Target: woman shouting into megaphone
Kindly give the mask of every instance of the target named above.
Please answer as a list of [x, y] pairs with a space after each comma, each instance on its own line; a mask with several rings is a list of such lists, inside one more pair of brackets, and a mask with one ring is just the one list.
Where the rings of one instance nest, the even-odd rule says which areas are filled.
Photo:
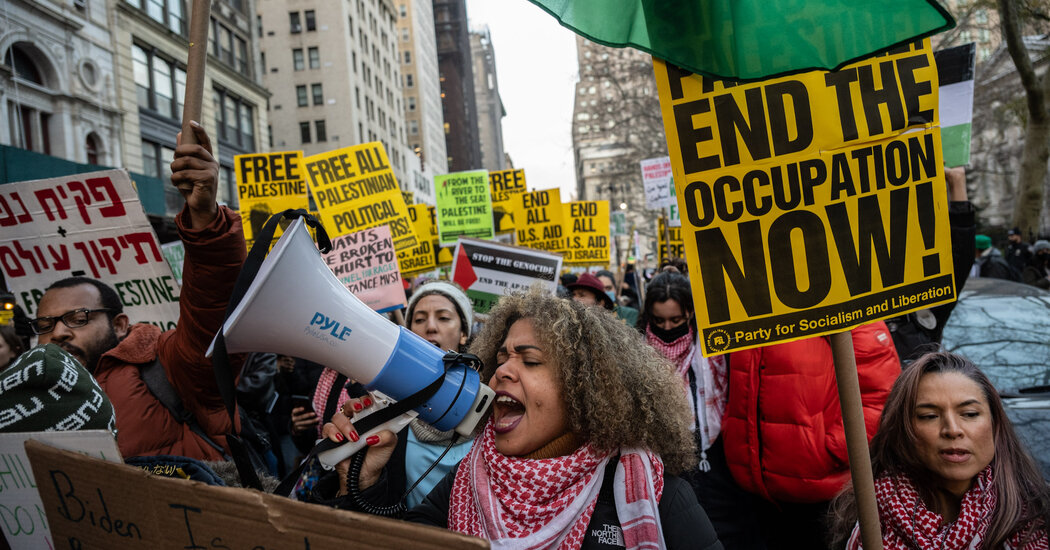
[[[466, 457], [440, 481], [421, 503], [406, 514], [406, 519], [485, 538], [499, 545], [526, 548], [723, 548], [689, 485], [672, 474], [687, 470], [696, 461], [688, 405], [667, 361], [642, 342], [637, 333], [602, 310], [587, 307], [536, 290], [503, 297], [469, 350], [483, 360], [482, 377], [497, 394], [491, 415]], [[364, 491], [383, 490], [383, 468], [397, 439], [386, 431], [373, 439], [356, 481]], [[346, 417], [340, 413], [323, 429], [334, 442], [357, 434]]]

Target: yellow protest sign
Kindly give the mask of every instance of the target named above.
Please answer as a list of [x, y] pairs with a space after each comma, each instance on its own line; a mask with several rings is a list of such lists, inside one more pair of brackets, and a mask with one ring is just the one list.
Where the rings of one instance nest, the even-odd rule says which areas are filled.
[[608, 201], [576, 201], [563, 204], [564, 211], [564, 231], [566, 235], [566, 249], [564, 255], [564, 263], [572, 265], [608, 265], [610, 261], [610, 209]]
[[[658, 244], [658, 256], [661, 264], [669, 261], [674, 258], [685, 258], [684, 244], [682, 240], [682, 227], [668, 227], [666, 218], [663, 216], [658, 217], [658, 230], [657, 234]], [[668, 248], [668, 238], [670, 242], [670, 248]]]
[[561, 251], [565, 249], [565, 241], [563, 227], [563, 211], [559, 189], [555, 188], [517, 194], [514, 199], [514, 214], [517, 221], [516, 225], [517, 245], [550, 251]]
[[489, 172], [489, 180], [493, 213], [494, 226], [497, 233], [506, 233], [515, 231], [514, 214], [515, 196], [526, 192], [526, 183], [523, 169]]
[[429, 209], [434, 208], [424, 204], [414, 204], [408, 206], [408, 213], [419, 242], [418, 246], [398, 252], [398, 260], [400, 269], [403, 276], [407, 276], [417, 273], [435, 269], [437, 256], [434, 248], [436, 239], [431, 237], [436, 234], [433, 217]]
[[436, 267], [450, 267], [453, 262], [453, 257], [455, 249], [455, 245], [445, 246], [441, 246], [439, 240], [437, 226], [436, 207], [428, 205], [427, 210], [429, 216], [431, 231], [430, 235], [433, 243], [433, 247], [436, 258]]
[[415, 193], [411, 191], [402, 191], [402, 196], [406, 206], [410, 206], [415, 204], [414, 195]]
[[410, 221], [404, 200], [382, 144], [378, 141], [344, 148], [311, 156], [304, 159], [304, 170], [320, 214], [320, 218], [330, 236], [335, 237], [381, 225], [389, 225], [396, 250], [400, 251], [417, 246], [418, 242]]
[[681, 215], [682, 232], [705, 355], [847, 330], [861, 324], [954, 300], [955, 296], [940, 141], [937, 73], [928, 40], [830, 72], [817, 71], [747, 84], [730, 84], [689, 74], [655, 59], [654, 65]]
[[[270, 217], [287, 209], [306, 209], [308, 204], [307, 185], [303, 176], [303, 155], [301, 151], [279, 152], [237, 155], [233, 158], [239, 203], [239, 211], [248, 248], [252, 246], [255, 236]], [[282, 230], [278, 227], [274, 237], [281, 236]]]

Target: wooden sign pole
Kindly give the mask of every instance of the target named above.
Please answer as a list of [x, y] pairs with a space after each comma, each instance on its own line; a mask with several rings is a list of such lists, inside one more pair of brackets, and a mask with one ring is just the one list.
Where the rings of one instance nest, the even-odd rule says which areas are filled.
[[875, 492], [858, 375], [851, 333], [847, 331], [830, 335], [830, 341], [834, 360], [836, 379], [841, 407], [853, 488], [856, 498], [862, 545], [865, 550], [883, 550], [882, 537]]
[[183, 114], [181, 127], [183, 143], [195, 144], [197, 141], [190, 125], [190, 121], [196, 121], [203, 125], [202, 112], [204, 85], [204, 80], [207, 58], [211, 0], [193, 0], [189, 30], [189, 41]]

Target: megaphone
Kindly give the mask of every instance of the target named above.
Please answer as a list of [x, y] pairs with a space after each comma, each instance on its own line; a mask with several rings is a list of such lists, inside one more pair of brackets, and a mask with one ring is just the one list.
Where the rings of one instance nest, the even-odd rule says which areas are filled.
[[[419, 336], [379, 315], [353, 295], [333, 273], [321, 257], [302, 219], [298, 218], [284, 233], [262, 263], [254, 280], [221, 329], [229, 353], [270, 352], [306, 359], [330, 368], [394, 400], [406, 399], [433, 384], [444, 374], [444, 380], [436, 392], [406, 418], [399, 417], [367, 432], [373, 433], [385, 428], [397, 431], [416, 415], [439, 431], [453, 430], [467, 438], [473, 432], [494, 399], [494, 392], [480, 381], [480, 373], [462, 364], [447, 369], [443, 360], [445, 353]], [[362, 436], [356, 444], [349, 442], [320, 456], [324, 464], [331, 466], [362, 448], [366, 438]]]

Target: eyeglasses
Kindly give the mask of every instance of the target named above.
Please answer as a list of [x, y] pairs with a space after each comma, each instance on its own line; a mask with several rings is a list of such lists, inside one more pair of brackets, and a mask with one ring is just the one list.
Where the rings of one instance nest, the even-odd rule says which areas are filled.
[[85, 326], [89, 322], [91, 314], [97, 312], [107, 312], [112, 310], [109, 308], [104, 308], [94, 309], [82, 308], [69, 311], [59, 316], [41, 317], [30, 320], [30, 324], [33, 331], [36, 335], [42, 335], [52, 332], [56, 325], [57, 321], [61, 320], [64, 325], [69, 328], [77, 328]]

